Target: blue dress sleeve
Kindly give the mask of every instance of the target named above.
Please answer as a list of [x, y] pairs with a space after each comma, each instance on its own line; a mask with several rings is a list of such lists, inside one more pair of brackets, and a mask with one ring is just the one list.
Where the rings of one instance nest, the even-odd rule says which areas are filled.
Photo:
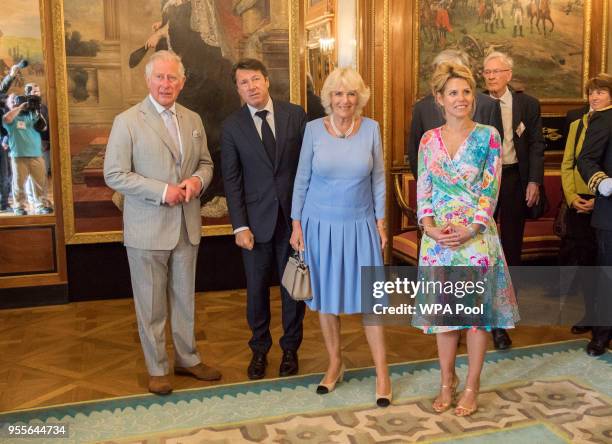
[[385, 218], [385, 210], [386, 184], [383, 153], [380, 130], [378, 123], [375, 122], [374, 135], [373, 158], [373, 169], [371, 173], [373, 199], [376, 219], [380, 220]]
[[301, 220], [302, 212], [304, 205], [307, 192], [309, 187], [312, 171], [313, 153], [314, 155], [313, 144], [312, 124], [308, 123], [305, 130], [301, 148], [298, 166], [293, 191], [291, 217], [294, 220]]

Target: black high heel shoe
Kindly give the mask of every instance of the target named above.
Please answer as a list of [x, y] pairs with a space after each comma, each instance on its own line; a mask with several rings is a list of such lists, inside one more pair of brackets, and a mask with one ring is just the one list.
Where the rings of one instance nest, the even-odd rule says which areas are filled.
[[[383, 408], [388, 407], [391, 403], [393, 396], [392, 391], [392, 387], [390, 387], [390, 389], [389, 393], [385, 395], [381, 394], [379, 394], [376, 389], [376, 402], [377, 406]], [[377, 388], [377, 377], [375, 383]]]

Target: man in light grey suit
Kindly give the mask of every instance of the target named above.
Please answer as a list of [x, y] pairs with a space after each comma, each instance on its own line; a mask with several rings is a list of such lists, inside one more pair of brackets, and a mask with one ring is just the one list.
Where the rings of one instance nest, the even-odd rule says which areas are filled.
[[169, 367], [165, 344], [165, 326], [169, 303], [175, 356], [174, 372], [206, 380], [216, 380], [222, 377], [218, 371], [202, 363], [196, 345], [194, 330], [194, 300], [196, 259], [201, 236], [200, 195], [211, 182], [213, 167], [202, 122], [198, 115], [175, 102], [185, 82], [184, 68], [179, 57], [170, 51], [159, 51], [151, 57], [146, 67], [146, 81], [150, 94], [143, 101], [117, 116], [113, 124], [107, 147], [104, 166], [104, 174], [107, 185], [125, 196], [124, 211], [124, 243], [127, 250], [140, 337], [149, 374], [149, 392], [168, 395], [173, 389], [168, 378]]

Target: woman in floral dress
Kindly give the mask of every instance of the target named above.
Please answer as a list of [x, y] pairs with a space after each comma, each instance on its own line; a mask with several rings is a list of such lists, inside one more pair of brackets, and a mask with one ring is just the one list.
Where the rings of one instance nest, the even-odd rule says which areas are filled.
[[[419, 260], [419, 278], [426, 281], [444, 280], [443, 267], [462, 267], [479, 276], [489, 277], [483, 296], [485, 312], [476, 324], [460, 325], [456, 321], [445, 325], [440, 322], [440, 316], [434, 317], [419, 313], [418, 306], [448, 301], [449, 295], [417, 293], [417, 315], [413, 317], [413, 325], [422, 328], [424, 333], [436, 333], [441, 372], [441, 390], [433, 405], [434, 410], [440, 413], [450, 408], [459, 382], [455, 370], [455, 360], [460, 330], [467, 329], [468, 373], [465, 387], [454, 413], [459, 416], [467, 416], [476, 411], [480, 377], [487, 345], [487, 332], [492, 328], [512, 328], [519, 319], [516, 300], [493, 216], [498, 194], [501, 174], [501, 140], [496, 128], [475, 123], [471, 118], [474, 109], [475, 83], [472, 74], [466, 67], [444, 62], [436, 70], [432, 79], [432, 90], [438, 104], [443, 109], [446, 121], [445, 125], [426, 132], [420, 141], [417, 186], [418, 216], [423, 232]], [[462, 297], [456, 293], [450, 297]]]

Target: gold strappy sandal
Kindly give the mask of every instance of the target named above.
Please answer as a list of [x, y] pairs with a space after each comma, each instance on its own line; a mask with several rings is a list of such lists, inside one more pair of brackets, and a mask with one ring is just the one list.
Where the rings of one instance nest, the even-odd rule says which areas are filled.
[[[474, 407], [468, 408], [460, 404], [459, 403], [455, 409], [454, 414], [459, 417], [465, 417], [470, 416], [478, 410], [478, 405], [476, 404], [475, 403]], [[466, 391], [473, 392], [476, 397], [479, 393], [475, 390], [469, 387], [465, 387], [464, 391]]]
[[440, 390], [440, 394], [443, 389], [451, 389], [451, 401], [447, 403], [438, 403], [439, 394], [435, 401], [432, 405], [433, 410], [437, 413], [442, 413], [448, 410], [451, 406], [455, 398], [457, 390], [459, 383], [459, 377], [455, 373], [453, 380], [453, 382], [450, 386], [446, 385], [441, 385]]

